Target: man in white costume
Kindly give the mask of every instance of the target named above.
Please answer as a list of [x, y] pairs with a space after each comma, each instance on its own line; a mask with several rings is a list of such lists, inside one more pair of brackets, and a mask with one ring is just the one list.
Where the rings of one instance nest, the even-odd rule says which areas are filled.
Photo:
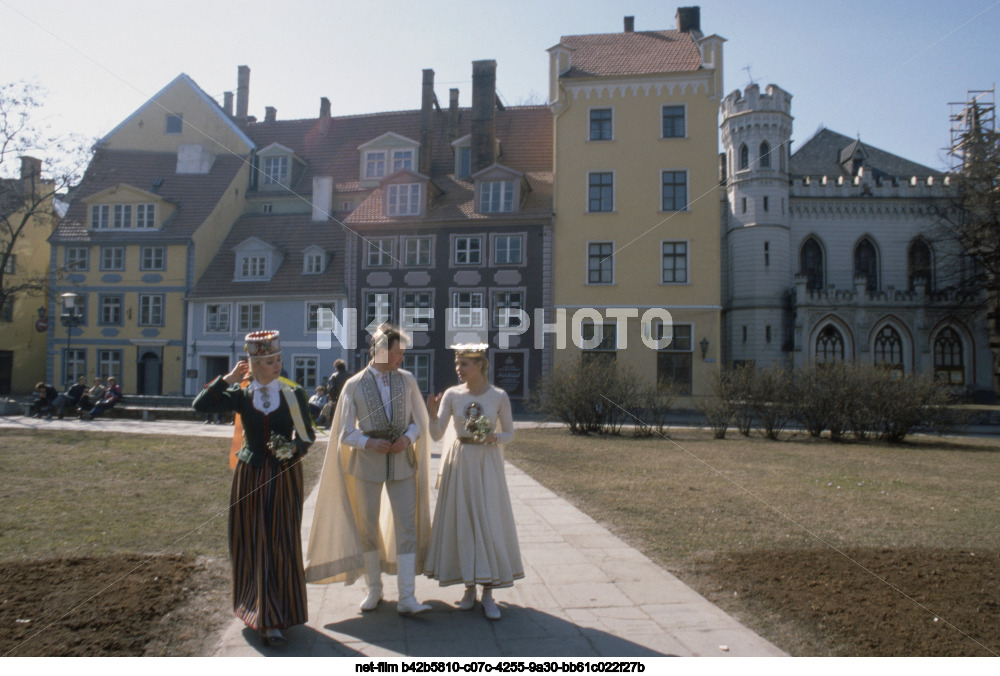
[[[414, 615], [431, 609], [415, 599], [415, 574], [422, 573], [430, 536], [429, 481], [430, 437], [426, 407], [413, 374], [400, 369], [408, 338], [399, 328], [384, 323], [372, 337], [370, 363], [346, 382], [337, 403], [323, 469], [307, 553], [306, 580], [313, 583], [352, 582], [363, 574], [367, 584], [367, 594], [360, 606], [362, 611], [374, 610], [383, 597], [381, 573], [397, 573], [398, 591], [397, 613]], [[384, 492], [388, 497], [388, 506], [382, 498]]]

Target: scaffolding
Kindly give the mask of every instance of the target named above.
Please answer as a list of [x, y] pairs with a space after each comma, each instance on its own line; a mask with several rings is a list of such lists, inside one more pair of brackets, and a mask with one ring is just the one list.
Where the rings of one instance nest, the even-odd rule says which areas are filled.
[[968, 90], [966, 100], [962, 102], [949, 102], [950, 136], [950, 146], [947, 151], [951, 162], [951, 172], [960, 171], [964, 166], [966, 154], [966, 142], [970, 134], [979, 131], [993, 132], [995, 128], [995, 86], [987, 90]]

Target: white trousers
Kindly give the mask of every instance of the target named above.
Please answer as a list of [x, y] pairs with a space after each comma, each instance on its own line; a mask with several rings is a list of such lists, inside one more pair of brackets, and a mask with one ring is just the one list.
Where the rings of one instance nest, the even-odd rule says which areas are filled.
[[362, 547], [364, 552], [374, 551], [378, 549], [379, 528], [378, 528], [381, 505], [382, 489], [385, 486], [393, 516], [397, 554], [415, 554], [417, 549], [416, 528], [416, 489], [415, 476], [400, 480], [381, 482], [371, 482], [356, 478], [358, 521]]

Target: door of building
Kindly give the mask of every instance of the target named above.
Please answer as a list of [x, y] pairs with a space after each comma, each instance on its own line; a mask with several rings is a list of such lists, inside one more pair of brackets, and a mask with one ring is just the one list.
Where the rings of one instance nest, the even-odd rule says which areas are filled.
[[13, 359], [14, 355], [13, 351], [0, 351], [0, 395], [8, 395], [11, 393], [12, 381]]
[[151, 352], [146, 352], [141, 357], [139, 361], [137, 389], [139, 395], [157, 395], [161, 394], [161, 378], [162, 366], [159, 356]]

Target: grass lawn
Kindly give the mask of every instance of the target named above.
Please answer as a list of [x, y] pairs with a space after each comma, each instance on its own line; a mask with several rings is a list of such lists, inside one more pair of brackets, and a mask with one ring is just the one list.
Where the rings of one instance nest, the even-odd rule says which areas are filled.
[[[677, 430], [669, 438], [579, 437], [557, 429], [520, 430], [506, 457], [537, 480], [564, 497], [727, 610], [792, 654], [931, 654], [950, 639], [944, 654], [985, 654], [1000, 652], [997, 637], [1000, 626], [1000, 446], [995, 439], [912, 437], [905, 445], [835, 443], [802, 435], [774, 443], [757, 436], [713, 440], [708, 432]], [[906, 636], [892, 634], [893, 622]]]

